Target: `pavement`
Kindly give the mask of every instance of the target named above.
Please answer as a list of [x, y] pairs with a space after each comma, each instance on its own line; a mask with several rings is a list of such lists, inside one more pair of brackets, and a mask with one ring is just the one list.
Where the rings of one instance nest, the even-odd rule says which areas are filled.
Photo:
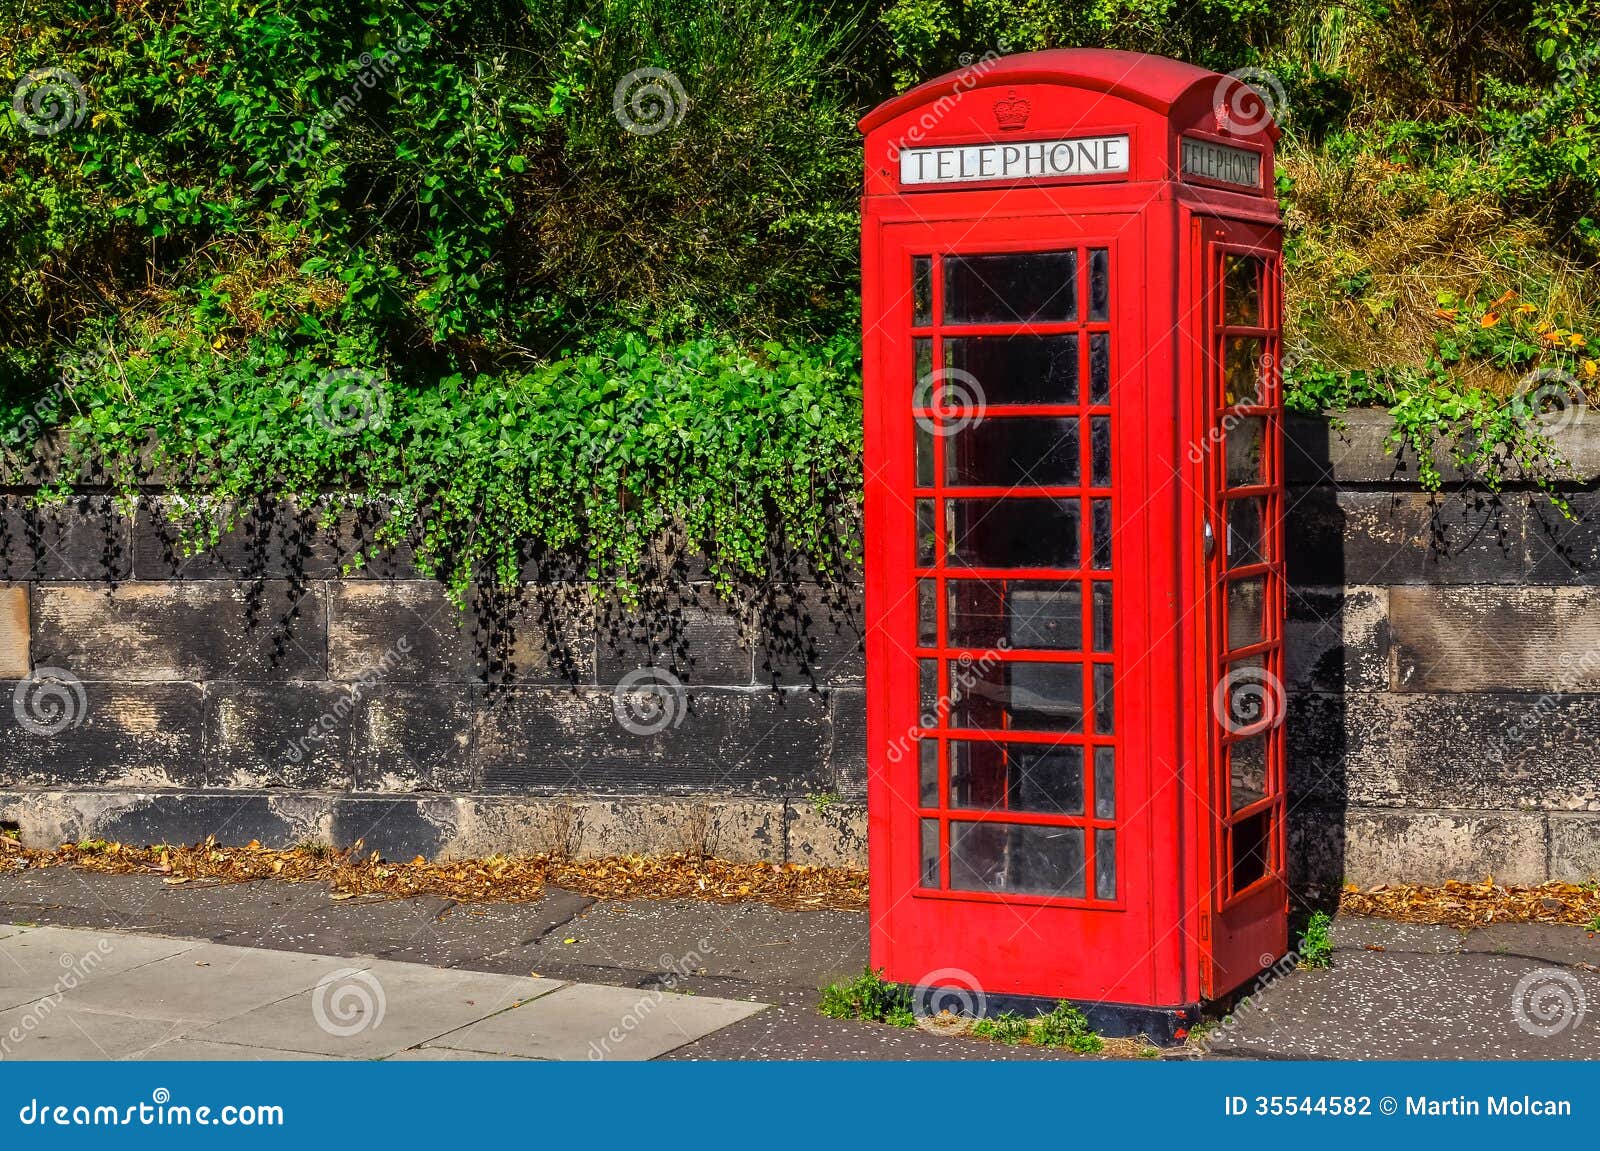
[[[723, 904], [687, 900], [599, 902], [555, 888], [531, 904], [460, 904], [443, 898], [334, 900], [322, 883], [167, 884], [160, 876], [106, 875], [54, 868], [0, 876], [0, 1059], [971, 1059], [1081, 1059], [1068, 1053], [823, 1017], [815, 1011], [820, 986], [860, 972], [867, 962], [866, 915], [853, 912], [784, 912], [759, 903]], [[1335, 964], [1325, 971], [1292, 971], [1269, 981], [1171, 1058], [1258, 1059], [1477, 1058], [1600, 1059], [1600, 941], [1578, 928], [1507, 924], [1472, 932], [1341, 916], [1334, 922]]]

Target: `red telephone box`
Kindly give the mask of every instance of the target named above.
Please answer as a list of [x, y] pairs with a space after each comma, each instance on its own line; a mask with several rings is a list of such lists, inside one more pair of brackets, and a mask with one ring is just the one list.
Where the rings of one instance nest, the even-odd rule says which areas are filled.
[[1169, 59], [1110, 51], [1054, 50], [988, 60], [892, 99], [866, 117], [863, 265], [872, 961], [896, 981], [981, 995], [989, 1010], [1022, 996], [1079, 1001], [1099, 1027], [1182, 1034], [1199, 1001], [1226, 995], [1286, 951], [1282, 655], [1284, 611], [1280, 217], [1272, 179], [1276, 127], [1257, 92], [1237, 80]]

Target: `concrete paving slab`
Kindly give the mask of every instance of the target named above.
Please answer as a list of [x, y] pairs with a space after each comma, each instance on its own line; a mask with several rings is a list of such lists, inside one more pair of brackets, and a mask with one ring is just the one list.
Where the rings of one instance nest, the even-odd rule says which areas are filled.
[[121, 1059], [149, 1049], [175, 1035], [182, 1025], [168, 1021], [72, 1010], [58, 1004], [50, 1009], [37, 1005], [0, 1012], [0, 1056], [6, 1061], [87, 1060]]
[[170, 957], [93, 983], [71, 996], [72, 1006], [106, 1012], [199, 1023], [216, 1023], [313, 988], [322, 977], [350, 966], [351, 960], [335, 957], [270, 951], [217, 944], [199, 944]]
[[372, 961], [307, 991], [237, 1015], [212, 1026], [191, 1032], [194, 1038], [363, 1059], [380, 1058], [423, 1043], [521, 1003], [553, 992], [564, 986], [558, 981], [426, 967], [385, 961]]
[[1338, 916], [1332, 923], [1330, 934], [1336, 949], [1360, 950], [1381, 949], [1388, 951], [1430, 954], [1453, 954], [1467, 949], [1467, 941], [1472, 933], [1458, 928], [1441, 925], [1417, 924], [1354, 916]]
[[189, 941], [110, 933], [94, 933], [51, 927], [20, 929], [0, 942], [0, 1009], [30, 1004], [50, 995], [67, 1001], [124, 972], [191, 950], [196, 945]]
[[570, 985], [522, 1006], [499, 1014], [434, 1040], [429, 1046], [548, 1059], [581, 1060], [649, 1060], [763, 1010], [763, 1004], [596, 985]]
[[216, 1042], [186, 1037], [177, 1037], [128, 1057], [132, 1061], [341, 1061], [338, 1057], [308, 1052], [277, 1050], [266, 1048]]

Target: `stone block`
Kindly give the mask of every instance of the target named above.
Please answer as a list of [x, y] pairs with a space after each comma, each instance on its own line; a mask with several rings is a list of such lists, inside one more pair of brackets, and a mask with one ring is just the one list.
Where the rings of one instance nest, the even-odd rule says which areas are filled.
[[27, 585], [0, 586], [0, 678], [25, 679], [31, 673], [29, 590]]
[[753, 683], [752, 643], [747, 628], [707, 587], [692, 584], [641, 589], [639, 604], [629, 607], [614, 599], [604, 604], [598, 623], [598, 671], [600, 684], [614, 684], [641, 668], [662, 669], [686, 685], [741, 686]]
[[204, 757], [204, 774], [207, 787], [231, 790], [278, 788], [342, 791], [353, 787], [352, 730], [362, 701], [344, 685], [298, 682], [269, 685], [215, 683], [207, 685]]
[[1376, 587], [1320, 588], [1290, 587], [1288, 596], [1285, 657], [1289, 690], [1313, 689], [1327, 691], [1377, 691], [1387, 689], [1390, 676], [1389, 661], [1388, 588]]
[[0, 495], [0, 580], [119, 580], [128, 578], [131, 570], [130, 526], [127, 518], [118, 510], [108, 495], [71, 495], [63, 504], [36, 505], [29, 495]]
[[1396, 691], [1480, 693], [1541, 692], [1579, 693], [1600, 691], [1600, 588], [1502, 587], [1395, 587], [1390, 591], [1390, 622], [1396, 653]]
[[1457, 490], [1440, 493], [1377, 491], [1336, 491], [1328, 488], [1290, 489], [1287, 516], [1287, 555], [1290, 583], [1307, 586], [1505, 583], [1521, 582], [1525, 568], [1525, 502], [1514, 497], [1498, 500], [1481, 492]]
[[199, 786], [202, 782], [201, 747], [203, 697], [200, 685], [83, 682], [72, 679], [36, 679], [0, 683], [0, 699], [9, 699], [14, 707], [0, 724], [0, 786], [31, 785], [138, 788]]
[[278, 581], [242, 582], [213, 581], [132, 583], [109, 587], [48, 583], [35, 585], [33, 645], [36, 664], [65, 667], [82, 678], [127, 681], [276, 681], [326, 678], [327, 630], [324, 586]]
[[471, 792], [478, 784], [470, 756], [472, 692], [466, 684], [381, 684], [367, 687], [355, 685], [363, 700], [355, 715], [352, 756], [357, 790], [381, 792]]

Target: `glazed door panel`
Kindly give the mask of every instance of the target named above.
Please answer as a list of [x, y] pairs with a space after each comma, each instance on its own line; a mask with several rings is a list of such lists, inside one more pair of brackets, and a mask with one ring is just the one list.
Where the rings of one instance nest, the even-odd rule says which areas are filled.
[[942, 982], [960, 955], [960, 976], [995, 994], [1071, 985], [1075, 997], [1152, 1003], [1148, 777], [1143, 771], [1147, 735], [1139, 703], [1147, 662], [1126, 658], [1142, 606], [1138, 573], [1148, 557], [1128, 509], [1140, 506], [1141, 399], [1133, 383], [1142, 348], [1137, 317], [1143, 278], [1139, 232], [1122, 216], [981, 220], [952, 244], [949, 229], [890, 224], [880, 232], [882, 393], [868, 430], [881, 437], [882, 468], [868, 474], [869, 554], [878, 558], [868, 653], [873, 696], [869, 756], [879, 794], [874, 827], [874, 961], [904, 982]]

